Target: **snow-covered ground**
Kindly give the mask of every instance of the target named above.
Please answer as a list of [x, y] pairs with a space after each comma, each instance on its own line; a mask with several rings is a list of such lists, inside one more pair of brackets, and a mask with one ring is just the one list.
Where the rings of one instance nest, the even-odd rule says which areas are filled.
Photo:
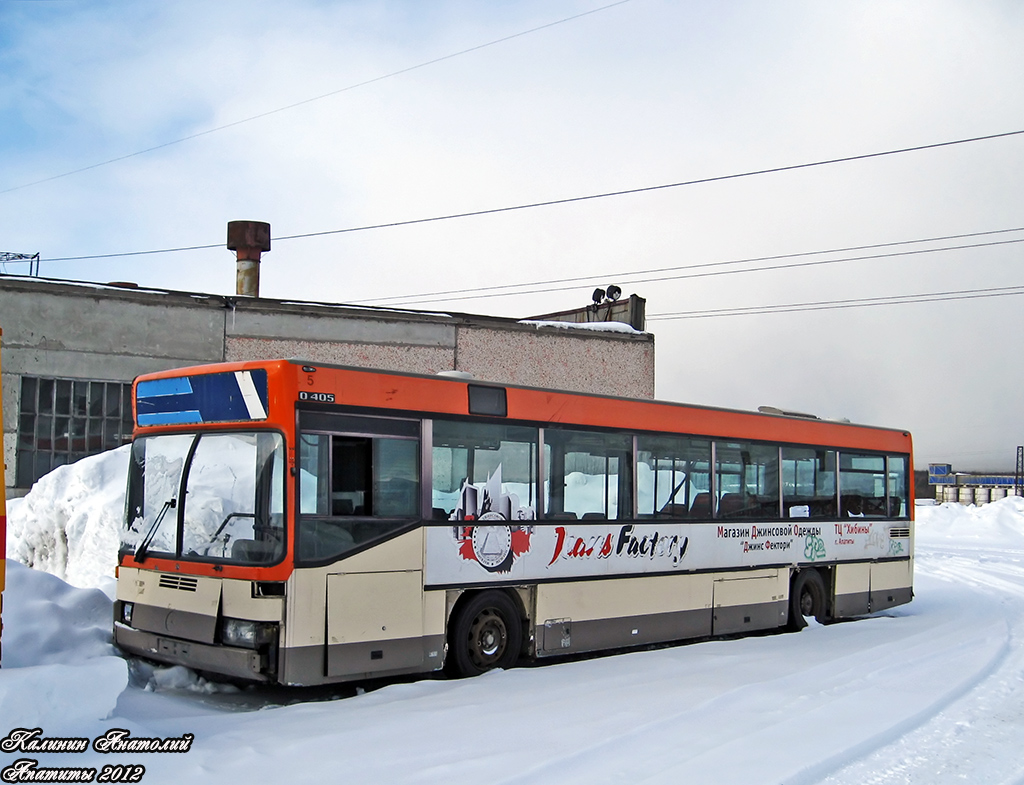
[[[949, 505], [917, 508], [916, 598], [912, 604], [855, 622], [809, 627], [804, 632], [710, 642], [497, 672], [472, 680], [393, 683], [373, 691], [232, 691], [202, 681], [182, 668], [156, 669], [121, 659], [110, 645], [110, 600], [102, 590], [72, 587], [45, 569], [79, 585], [109, 588], [115, 540], [104, 528], [120, 514], [118, 494], [110, 487], [125, 457], [114, 454], [63, 469], [63, 479], [42, 481], [30, 497], [10, 503], [0, 702], [0, 769], [31, 759], [41, 767], [145, 766], [142, 783], [225, 780], [268, 784], [317, 778], [340, 783], [635, 783], [642, 782], [741, 783], [1023, 783], [1024, 773], [1024, 499], [1010, 498], [977, 509]], [[168, 739], [194, 734], [187, 753], [31, 753], [12, 742], [11, 730], [41, 728], [42, 736], [96, 739], [117, 728], [137, 737]]]

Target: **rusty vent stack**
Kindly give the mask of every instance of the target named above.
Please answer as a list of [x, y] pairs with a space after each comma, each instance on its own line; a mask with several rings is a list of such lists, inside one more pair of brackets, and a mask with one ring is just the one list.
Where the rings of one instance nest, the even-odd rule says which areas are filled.
[[227, 248], [236, 252], [236, 294], [240, 296], [259, 297], [259, 266], [262, 253], [270, 251], [271, 245], [270, 223], [255, 221], [229, 221], [227, 227]]

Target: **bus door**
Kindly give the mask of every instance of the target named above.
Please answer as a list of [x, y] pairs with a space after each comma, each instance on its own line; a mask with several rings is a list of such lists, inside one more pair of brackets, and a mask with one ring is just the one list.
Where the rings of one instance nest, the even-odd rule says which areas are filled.
[[326, 677], [423, 668], [425, 659], [420, 474], [420, 422], [416, 420], [304, 412], [300, 413], [297, 567], [322, 567], [326, 615]]

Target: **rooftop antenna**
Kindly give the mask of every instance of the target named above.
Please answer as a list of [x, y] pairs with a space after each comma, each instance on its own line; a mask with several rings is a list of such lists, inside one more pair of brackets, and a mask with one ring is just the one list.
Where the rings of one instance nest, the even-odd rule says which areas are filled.
[[26, 254], [7, 252], [0, 252], [0, 263], [29, 261], [29, 276], [34, 277], [39, 277], [40, 253], [30, 254]]

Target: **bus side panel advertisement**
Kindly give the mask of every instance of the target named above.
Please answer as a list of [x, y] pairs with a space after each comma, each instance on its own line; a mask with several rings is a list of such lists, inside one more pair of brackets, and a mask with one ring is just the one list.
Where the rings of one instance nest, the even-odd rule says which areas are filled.
[[838, 560], [871, 560], [909, 556], [909, 531], [894, 529], [888, 520], [853, 519], [846, 521], [802, 521], [675, 523], [669, 521], [657, 523], [613, 521], [592, 524], [528, 523], [508, 525], [489, 521], [480, 525], [462, 521], [427, 527], [425, 581], [429, 586], [484, 582], [539, 581], [581, 577], [665, 573], [828, 562]]

